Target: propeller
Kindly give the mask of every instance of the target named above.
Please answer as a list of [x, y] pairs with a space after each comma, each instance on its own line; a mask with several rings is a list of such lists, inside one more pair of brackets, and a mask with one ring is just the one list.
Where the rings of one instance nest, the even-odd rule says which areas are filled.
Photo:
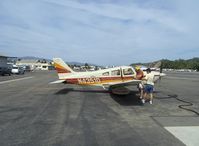
[[162, 77], [166, 75], [165, 73], [162, 73], [163, 69], [163, 62], [161, 61], [160, 69], [159, 76], [159, 84], [160, 82], [162, 78]]

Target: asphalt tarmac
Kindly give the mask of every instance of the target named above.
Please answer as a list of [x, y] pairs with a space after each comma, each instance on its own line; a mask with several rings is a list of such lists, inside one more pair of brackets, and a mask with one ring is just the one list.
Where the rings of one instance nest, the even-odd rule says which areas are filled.
[[[135, 145], [144, 146], [169, 146], [199, 145], [199, 134], [197, 129], [199, 126], [199, 118], [197, 114], [199, 111], [199, 92], [198, 88], [199, 84], [199, 73], [167, 73], [167, 76], [155, 85], [155, 98], [152, 106], [148, 102], [142, 105], [138, 99], [139, 95], [133, 90], [130, 95], [122, 96], [114, 95], [98, 87], [70, 85], [59, 84], [49, 85], [49, 82], [57, 80], [56, 72], [52, 71], [39, 72], [27, 73], [24, 75], [19, 75], [0, 77], [0, 146], [98, 146], [131, 146]], [[192, 105], [190, 106], [181, 106], [179, 105]], [[190, 110], [182, 109], [186, 108]]]

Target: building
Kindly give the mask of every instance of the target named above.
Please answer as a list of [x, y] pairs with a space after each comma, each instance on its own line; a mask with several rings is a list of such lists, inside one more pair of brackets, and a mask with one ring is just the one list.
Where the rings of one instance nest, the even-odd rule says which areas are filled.
[[12, 66], [13, 64], [13, 60], [17, 57], [10, 57], [0, 54], [0, 75], [4, 75], [3, 76], [6, 74], [11, 75]]
[[8, 60], [7, 61], [8, 57], [0, 54], [0, 66], [3, 67], [7, 66]]
[[16, 57], [11, 57], [0, 54], [0, 65], [1, 67], [5, 67], [12, 66], [14, 63], [14, 59], [15, 61]]
[[23, 66], [30, 66], [31, 70], [52, 70], [53, 68], [52, 64], [49, 62], [45, 60], [28, 59], [19, 59], [16, 61], [16, 65]]

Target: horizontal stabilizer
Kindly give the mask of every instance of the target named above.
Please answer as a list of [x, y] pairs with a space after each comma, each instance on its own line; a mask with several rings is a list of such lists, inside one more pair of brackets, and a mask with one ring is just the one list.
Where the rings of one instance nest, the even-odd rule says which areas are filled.
[[57, 80], [52, 82], [48, 83], [50, 84], [54, 84], [63, 83], [66, 81], [64, 80]]

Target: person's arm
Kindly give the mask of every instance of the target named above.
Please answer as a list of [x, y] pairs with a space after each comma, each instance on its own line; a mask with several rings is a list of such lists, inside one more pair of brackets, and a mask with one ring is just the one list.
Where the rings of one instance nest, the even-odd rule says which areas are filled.
[[137, 72], [136, 74], [136, 78], [137, 80], [141, 80], [142, 78], [142, 74], [139, 73], [141, 72]]
[[142, 78], [142, 80], [147, 81], [148, 80], [148, 76], [147, 75], [143, 75], [145, 76]]

